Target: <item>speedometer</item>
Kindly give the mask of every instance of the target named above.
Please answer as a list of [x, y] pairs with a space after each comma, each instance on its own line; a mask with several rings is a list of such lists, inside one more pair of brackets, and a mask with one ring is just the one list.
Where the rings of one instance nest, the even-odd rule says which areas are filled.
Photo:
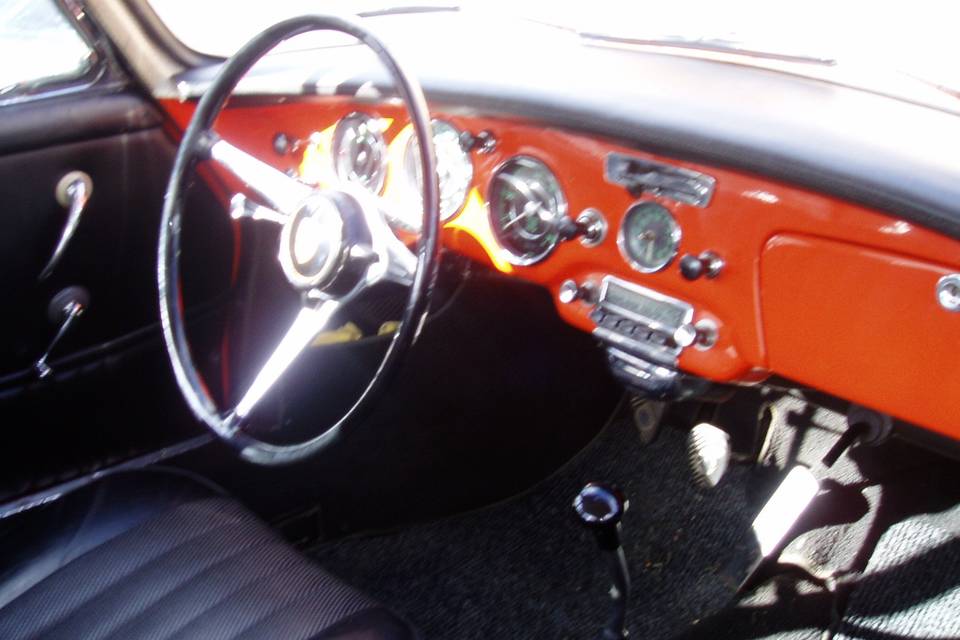
[[646, 273], [656, 272], [667, 266], [676, 256], [681, 238], [681, 229], [669, 210], [655, 202], [647, 201], [635, 204], [629, 208], [624, 217], [618, 239], [618, 245], [625, 259], [637, 270]]
[[334, 134], [332, 147], [334, 166], [337, 176], [344, 181], [358, 184], [373, 193], [378, 194], [382, 190], [387, 172], [387, 148], [382, 132], [382, 124], [379, 119], [362, 113], [355, 112], [346, 116], [337, 124]]
[[[450, 123], [435, 119], [432, 123], [432, 135], [436, 158], [436, 163], [440, 200], [440, 213], [441, 221], [446, 221], [458, 212], [464, 203], [473, 177], [473, 166], [469, 155], [461, 144], [459, 131]], [[419, 214], [422, 209], [422, 191], [423, 181], [419, 147], [415, 136], [411, 136], [406, 145], [403, 162], [408, 185], [415, 194]], [[421, 227], [421, 216], [417, 215], [401, 222], [416, 231]]]
[[559, 240], [558, 224], [567, 212], [567, 201], [557, 179], [547, 166], [537, 159], [525, 156], [517, 156], [502, 164], [492, 177], [489, 195], [491, 222], [495, 236], [507, 254], [507, 258], [512, 264], [527, 265], [540, 261], [552, 252]]

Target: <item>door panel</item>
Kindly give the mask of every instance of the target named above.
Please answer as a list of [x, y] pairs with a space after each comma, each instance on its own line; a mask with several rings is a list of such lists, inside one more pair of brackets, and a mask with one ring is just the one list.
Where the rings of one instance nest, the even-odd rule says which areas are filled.
[[[89, 94], [0, 108], [0, 281], [4, 310], [0, 317], [0, 419], [3, 441], [0, 451], [0, 501], [198, 432], [175, 387], [159, 334], [156, 280], [156, 249], [162, 198], [176, 148], [153, 105], [133, 93]], [[194, 344], [200, 360], [214, 364], [219, 354], [219, 303], [230, 287], [233, 230], [222, 206], [206, 188], [195, 188], [187, 202], [183, 272], [191, 278], [185, 285], [192, 309], [206, 309], [206, 313], [192, 315], [200, 324]], [[40, 281], [40, 274], [58, 242], [67, 214], [54, 195], [61, 176], [76, 169], [90, 175], [94, 189], [71, 242], [50, 278]], [[90, 291], [90, 305], [49, 359], [55, 373], [41, 380], [31, 368], [57, 330], [46, 315], [52, 295], [69, 285], [80, 285]]]

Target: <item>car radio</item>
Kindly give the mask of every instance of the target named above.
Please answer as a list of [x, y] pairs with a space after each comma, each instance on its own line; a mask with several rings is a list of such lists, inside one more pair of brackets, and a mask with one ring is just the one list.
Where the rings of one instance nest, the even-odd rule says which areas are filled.
[[693, 323], [693, 307], [687, 303], [633, 283], [609, 275], [603, 278], [590, 318], [596, 325], [593, 334], [605, 344], [611, 369], [615, 377], [633, 390], [648, 396], [660, 398], [688, 396], [706, 386], [706, 381], [683, 375], [677, 368], [677, 360], [682, 350], [703, 339]]

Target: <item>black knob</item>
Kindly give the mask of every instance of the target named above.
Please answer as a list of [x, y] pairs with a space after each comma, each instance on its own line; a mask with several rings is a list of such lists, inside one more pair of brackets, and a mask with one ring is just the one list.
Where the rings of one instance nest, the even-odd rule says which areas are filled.
[[492, 152], [496, 147], [497, 142], [496, 138], [492, 132], [488, 130], [484, 130], [474, 135], [468, 131], [464, 131], [460, 134], [459, 139], [460, 145], [463, 150], [468, 152], [475, 151], [482, 154]]
[[578, 517], [583, 524], [593, 531], [601, 549], [607, 551], [614, 551], [620, 547], [620, 522], [628, 504], [622, 493], [614, 487], [599, 483], [588, 483], [579, 493], [575, 499], [573, 505]]
[[686, 254], [679, 260], [679, 266], [681, 274], [685, 279], [693, 281], [701, 277], [705, 270], [703, 262], [699, 257], [691, 254]]
[[290, 139], [284, 132], [277, 132], [273, 139], [273, 147], [274, 151], [277, 155], [284, 156], [291, 150], [292, 144]]
[[567, 216], [558, 219], [556, 223], [556, 230], [561, 240], [568, 241], [581, 236], [587, 236], [591, 234], [591, 225], [584, 221], [579, 220], [575, 220]]
[[693, 281], [704, 275], [709, 279], [713, 279], [719, 276], [725, 266], [724, 260], [716, 253], [708, 250], [703, 252], [697, 256], [686, 254], [680, 258], [679, 265], [681, 274], [685, 279]]
[[562, 240], [570, 240], [585, 232], [577, 224], [574, 220], [568, 217], [564, 216], [557, 221], [556, 228], [559, 235]]
[[78, 310], [81, 314], [90, 304], [90, 294], [88, 290], [81, 286], [71, 286], [61, 290], [52, 297], [47, 310], [48, 318], [53, 325], [61, 325], [69, 316], [75, 314]]

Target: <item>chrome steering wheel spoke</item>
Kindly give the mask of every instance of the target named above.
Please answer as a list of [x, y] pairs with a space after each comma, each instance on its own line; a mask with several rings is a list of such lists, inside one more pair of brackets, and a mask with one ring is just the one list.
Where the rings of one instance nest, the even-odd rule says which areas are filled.
[[373, 252], [378, 259], [367, 269], [365, 285], [369, 286], [381, 281], [387, 281], [409, 286], [413, 285], [413, 278], [417, 268], [417, 257], [396, 235], [388, 222], [384, 210], [393, 204], [382, 197], [348, 185], [342, 188], [359, 202], [364, 218], [364, 223], [371, 236]]
[[314, 307], [307, 306], [300, 309], [294, 321], [262, 367], [247, 390], [231, 413], [229, 422], [236, 428], [251, 415], [254, 409], [300, 355], [326, 327], [331, 318], [342, 305], [338, 300], [329, 299]]
[[302, 204], [312, 193], [313, 189], [288, 175], [212, 134], [207, 135], [211, 138], [209, 146], [209, 157], [230, 172], [262, 197], [267, 205], [280, 214], [290, 215], [296, 212]]
[[289, 216], [266, 206], [258, 204], [242, 193], [237, 193], [230, 199], [230, 217], [235, 220], [247, 219], [267, 221], [282, 225], [286, 222]]

